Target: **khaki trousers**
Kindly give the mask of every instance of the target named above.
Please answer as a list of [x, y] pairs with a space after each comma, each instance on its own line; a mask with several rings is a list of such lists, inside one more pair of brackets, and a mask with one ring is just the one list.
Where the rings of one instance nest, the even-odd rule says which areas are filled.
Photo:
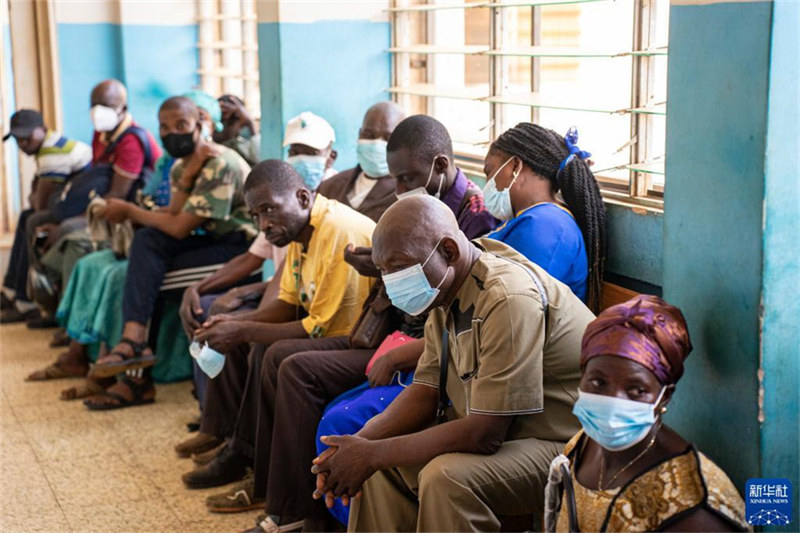
[[551, 460], [562, 451], [565, 443], [529, 438], [505, 442], [495, 454], [488, 456], [473, 454], [454, 453], [438, 456], [425, 465], [402, 467], [377, 472], [364, 484], [362, 497], [351, 502], [348, 532], [365, 532], [412, 531], [425, 532], [500, 531], [500, 523], [497, 517], [532, 514], [539, 517], [543, 511], [544, 490]]

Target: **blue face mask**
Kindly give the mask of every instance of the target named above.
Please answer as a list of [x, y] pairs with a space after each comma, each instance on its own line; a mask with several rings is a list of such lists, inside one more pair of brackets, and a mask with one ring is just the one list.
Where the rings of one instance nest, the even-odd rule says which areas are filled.
[[496, 178], [499, 173], [514, 157], [507, 160], [493, 175], [487, 182], [483, 190], [484, 204], [491, 215], [500, 220], [510, 220], [513, 216], [513, 209], [510, 197], [510, 190], [519, 175], [519, 171], [514, 171], [512, 182], [503, 191], [498, 191], [496, 187]]
[[308, 155], [295, 155], [287, 158], [286, 162], [293, 166], [303, 179], [305, 184], [310, 190], [315, 191], [323, 180], [326, 169], [327, 157], [323, 155], [318, 156]]
[[366, 175], [375, 178], [385, 176], [389, 174], [388, 165], [386, 158], [386, 153], [387, 141], [380, 139], [369, 140], [365, 139], [359, 139], [357, 147], [357, 158], [359, 165]]
[[442, 239], [440, 239], [424, 263], [415, 265], [391, 274], [382, 275], [382, 279], [385, 285], [387, 293], [394, 306], [412, 316], [417, 316], [429, 308], [439, 294], [439, 288], [445, 279], [447, 271], [435, 289], [431, 286], [424, 272], [423, 268], [433, 255]]
[[194, 340], [190, 345], [189, 352], [196, 361], [201, 370], [213, 379], [222, 371], [225, 363], [225, 356], [210, 347], [206, 344], [202, 346]]
[[640, 442], [648, 435], [656, 421], [655, 409], [659, 404], [666, 388], [662, 389], [654, 404], [608, 396], [593, 394], [579, 390], [579, 397], [573, 408], [573, 413], [578, 419], [587, 435], [605, 449], [612, 451], [621, 451], [632, 447]]

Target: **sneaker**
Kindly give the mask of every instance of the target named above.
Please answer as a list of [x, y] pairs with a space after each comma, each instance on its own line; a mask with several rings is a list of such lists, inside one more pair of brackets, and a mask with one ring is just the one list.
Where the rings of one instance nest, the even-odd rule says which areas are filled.
[[257, 517], [255, 527], [242, 533], [286, 533], [294, 531], [300, 531], [304, 524], [304, 519], [279, 517], [275, 515], [270, 515], [262, 514]]
[[248, 473], [242, 481], [236, 484], [225, 493], [209, 496], [206, 500], [206, 504], [209, 511], [215, 513], [235, 513], [248, 511], [263, 508], [265, 504], [265, 498], [257, 499], [254, 498], [254, 490], [255, 486], [254, 475], [251, 469], [248, 469]]

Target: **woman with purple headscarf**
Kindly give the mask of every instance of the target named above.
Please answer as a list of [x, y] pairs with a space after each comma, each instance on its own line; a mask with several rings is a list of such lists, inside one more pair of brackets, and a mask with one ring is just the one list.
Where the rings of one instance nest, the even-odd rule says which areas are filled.
[[583, 338], [580, 361], [582, 374], [578, 398], [573, 411], [584, 428], [566, 446], [564, 453], [553, 461], [546, 496], [546, 528], [552, 531], [641, 531], [662, 530], [685, 531], [736, 531], [748, 529], [741, 496], [723, 471], [673, 430], [663, 425], [662, 417], [684, 370], [684, 361], [692, 349], [687, 326], [681, 311], [655, 296], [641, 295], [605, 310], [588, 326]]

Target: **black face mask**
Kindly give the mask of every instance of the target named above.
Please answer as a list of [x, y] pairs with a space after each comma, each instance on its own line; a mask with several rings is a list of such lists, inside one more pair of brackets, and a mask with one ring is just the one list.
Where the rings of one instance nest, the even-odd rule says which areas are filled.
[[195, 148], [196, 142], [194, 139], [194, 132], [184, 134], [171, 133], [161, 137], [162, 144], [168, 153], [176, 159], [185, 157], [193, 153]]

